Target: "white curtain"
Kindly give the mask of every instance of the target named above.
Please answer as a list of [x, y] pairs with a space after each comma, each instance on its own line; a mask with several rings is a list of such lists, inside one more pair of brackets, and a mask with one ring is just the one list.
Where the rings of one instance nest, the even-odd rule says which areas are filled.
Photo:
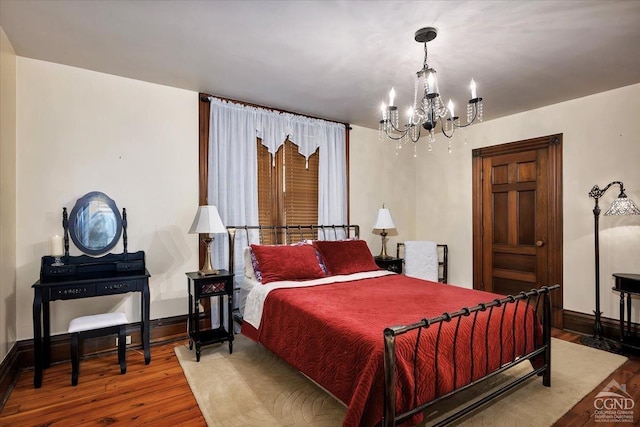
[[209, 202], [217, 206], [224, 223], [228, 225], [257, 225], [257, 157], [255, 139], [260, 137], [270, 153], [274, 155], [288, 137], [298, 148], [298, 152], [307, 159], [320, 148], [319, 158], [318, 225], [345, 224], [347, 219], [346, 178], [346, 148], [345, 125], [338, 123], [227, 102], [211, 97], [209, 148]]
[[[210, 98], [211, 105], [210, 112], [208, 159], [208, 203], [217, 206], [224, 225], [258, 225], [258, 197], [256, 132], [258, 117], [256, 113], [237, 104], [224, 102], [215, 98]], [[229, 264], [228, 257], [228, 235], [218, 234], [212, 246], [214, 268], [227, 269]], [[247, 245], [245, 237], [240, 232], [235, 246], [236, 252], [234, 267], [236, 288], [240, 285], [243, 273], [242, 248]], [[219, 327], [218, 297], [213, 297], [211, 303], [212, 327]], [[224, 319], [227, 319], [225, 302]], [[237, 293], [234, 299], [238, 300]]]
[[[346, 181], [346, 148], [345, 125], [337, 123], [233, 103], [210, 97], [209, 153], [208, 164], [208, 203], [217, 207], [224, 225], [258, 225], [258, 198], [256, 137], [260, 137], [264, 145], [273, 156], [288, 137], [298, 148], [299, 153], [307, 159], [319, 148], [318, 225], [345, 224], [347, 216]], [[227, 235], [218, 235], [212, 247], [214, 268], [228, 268], [228, 248]], [[234, 268], [237, 286], [242, 278], [243, 268], [242, 249], [247, 245], [245, 233], [239, 233], [236, 240]]]
[[318, 207], [318, 225], [330, 225], [347, 224], [347, 189], [346, 166], [346, 150], [345, 127], [339, 124], [327, 124], [320, 136], [320, 149], [318, 193], [319, 200]]

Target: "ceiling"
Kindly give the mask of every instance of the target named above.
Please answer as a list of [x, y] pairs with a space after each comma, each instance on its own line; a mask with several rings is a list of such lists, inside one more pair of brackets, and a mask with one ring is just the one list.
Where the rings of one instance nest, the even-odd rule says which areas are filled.
[[423, 46], [414, 41], [414, 31], [430, 25], [440, 30], [437, 38], [429, 44], [429, 65], [437, 69], [441, 94], [445, 100], [453, 98], [459, 112], [470, 96], [468, 86], [472, 76], [478, 84], [478, 95], [485, 99], [484, 121], [640, 82], [640, 0], [607, 1], [161, 1], [40, 1], [0, 0], [0, 23], [18, 55], [201, 92], [377, 129], [380, 105], [393, 85], [397, 93], [396, 104], [402, 106], [413, 102], [414, 75], [423, 65]]

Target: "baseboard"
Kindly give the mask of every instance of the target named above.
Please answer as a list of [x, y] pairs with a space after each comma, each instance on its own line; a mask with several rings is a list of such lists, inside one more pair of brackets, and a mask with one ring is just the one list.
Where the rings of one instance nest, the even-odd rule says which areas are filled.
[[18, 379], [20, 372], [18, 360], [18, 345], [13, 345], [0, 365], [0, 411], [3, 408], [8, 398]]
[[[2, 409], [16, 383], [20, 372], [34, 367], [34, 356], [33, 339], [17, 341], [0, 365], [0, 411]], [[173, 317], [153, 320], [150, 321], [150, 341], [152, 346], [187, 338], [187, 314]], [[70, 362], [70, 334], [59, 334], [51, 337], [51, 364]], [[105, 354], [117, 351], [113, 336], [84, 339], [81, 348], [82, 354]], [[131, 344], [127, 345], [127, 349], [142, 348], [140, 333], [140, 322], [128, 324], [127, 335], [131, 335]]]
[[[568, 310], [565, 309], [563, 315], [563, 322], [564, 330], [570, 331], [586, 335], [592, 335], [594, 331], [595, 316], [591, 314], [587, 314]], [[614, 319], [603, 317], [601, 317], [601, 320], [603, 328], [603, 336], [615, 340], [619, 339], [620, 333], [620, 324], [618, 319]], [[633, 334], [638, 335], [640, 331], [640, 324], [636, 323], [632, 323], [631, 328]]]

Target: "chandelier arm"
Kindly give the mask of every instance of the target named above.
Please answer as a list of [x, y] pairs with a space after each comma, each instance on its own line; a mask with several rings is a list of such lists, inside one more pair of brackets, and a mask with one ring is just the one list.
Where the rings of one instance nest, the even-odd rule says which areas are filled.
[[441, 119], [440, 121], [440, 125], [442, 134], [448, 138], [450, 139], [451, 138], [454, 136], [455, 128], [455, 123], [452, 119], [453, 126], [454, 125], [452, 128], [451, 134], [447, 134], [443, 125], [443, 121]]
[[411, 129], [411, 125], [404, 125], [404, 129], [397, 128], [393, 123], [392, 121], [388, 121], [389, 124], [392, 130], [399, 133], [405, 134]]
[[386, 137], [392, 140], [397, 141], [402, 140], [404, 138], [406, 134], [404, 134], [398, 137], [394, 137], [393, 135], [389, 134], [389, 132], [385, 130]]
[[460, 128], [464, 128], [468, 127], [474, 123], [478, 116], [478, 110], [477, 103], [473, 105], [474, 113], [473, 117], [468, 123], [464, 125], [460, 124], [456, 124], [456, 123], [452, 121], [453, 125], [453, 127]]

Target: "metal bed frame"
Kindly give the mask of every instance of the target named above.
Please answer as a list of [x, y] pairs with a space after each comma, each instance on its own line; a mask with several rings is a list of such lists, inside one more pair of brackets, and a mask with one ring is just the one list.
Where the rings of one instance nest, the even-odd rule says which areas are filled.
[[[463, 407], [434, 426], [444, 426], [462, 417], [534, 376], [542, 374], [544, 386], [551, 387], [551, 311], [550, 292], [560, 288], [558, 284], [521, 292], [515, 296], [510, 295], [502, 299], [496, 299], [487, 303], [483, 303], [451, 313], [445, 313], [440, 316], [423, 320], [411, 325], [386, 328], [383, 333], [385, 345], [384, 362], [384, 377], [385, 390], [383, 427], [391, 427], [401, 422], [456, 393], [503, 372], [525, 361], [539, 356], [543, 358], [543, 365], [513, 380], [481, 399]], [[457, 321], [453, 343], [453, 354], [454, 360], [457, 351], [470, 353], [472, 348], [459, 348], [460, 341], [458, 334], [459, 326], [463, 317], [473, 317], [472, 322], [470, 347], [473, 347], [473, 331], [475, 330], [478, 313], [489, 310], [485, 342], [485, 350], [488, 355], [488, 326], [492, 315], [500, 316], [500, 342], [502, 343], [502, 331], [504, 323], [504, 314], [509, 304], [515, 304], [515, 312], [523, 300], [528, 311], [532, 300], [536, 300], [533, 306], [536, 318], [539, 314], [540, 306], [542, 306], [542, 342], [538, 343], [534, 333], [534, 349], [531, 353], [521, 356], [515, 354], [515, 313], [512, 325], [513, 351], [510, 360], [503, 361], [502, 346], [500, 351], [501, 359], [500, 368], [488, 373], [488, 356], [482, 377], [424, 404], [416, 404], [414, 408], [404, 413], [396, 414], [395, 398], [396, 382], [396, 363], [395, 342], [397, 337], [413, 330], [418, 330], [417, 342], [414, 348], [414, 362], [417, 356], [421, 330], [437, 326], [436, 349], [435, 353], [436, 391], [438, 387], [438, 349], [443, 322]], [[453, 364], [454, 387], [456, 383], [457, 366]], [[472, 379], [475, 366], [471, 357], [471, 376]], [[414, 395], [417, 384], [414, 383]], [[526, 315], [524, 328], [526, 331]], [[527, 347], [525, 334], [525, 348]]]
[[[543, 385], [549, 387], [551, 383], [551, 311], [550, 292], [560, 289], [559, 284], [521, 292], [515, 296], [511, 295], [469, 308], [464, 308], [452, 313], [447, 313], [409, 325], [387, 327], [383, 332], [384, 346], [384, 404], [382, 426], [387, 427], [394, 426], [405, 421], [435, 404], [486, 379], [493, 377], [525, 361], [538, 357], [542, 358], [543, 362], [539, 367], [513, 380], [481, 399], [466, 405], [444, 420], [435, 425], [444, 426], [462, 417], [534, 376], [538, 375], [543, 377]], [[516, 312], [520, 303], [526, 304], [525, 311], [532, 307], [536, 318], [542, 318], [542, 340], [538, 343], [534, 336], [534, 351], [525, 355], [515, 355], [515, 314], [512, 330], [514, 352], [509, 360], [502, 361], [502, 348], [500, 368], [488, 373], [488, 356], [485, 367], [477, 367], [471, 362], [472, 379], [474, 370], [484, 368], [482, 377], [433, 400], [422, 404], [415, 403], [414, 408], [402, 413], [396, 413], [396, 355], [395, 346], [396, 338], [413, 330], [418, 330], [418, 336], [414, 352], [414, 362], [416, 358], [422, 329], [438, 328], [437, 333], [435, 354], [436, 390], [438, 389], [438, 350], [443, 322], [457, 322], [453, 342], [453, 351], [454, 359], [457, 352], [470, 352], [470, 348], [461, 348], [458, 331], [462, 319], [472, 317], [471, 347], [473, 344], [473, 332], [476, 327], [478, 313], [488, 311], [485, 350], [488, 354], [488, 326], [492, 316], [500, 316], [500, 342], [502, 343], [502, 332], [506, 308], [514, 303]], [[251, 242], [251, 234], [257, 234], [259, 243], [280, 244], [287, 244], [308, 239], [315, 240], [321, 238], [325, 240], [348, 238], [359, 238], [359, 225], [287, 225], [283, 226], [227, 226], [229, 243], [229, 272], [234, 273], [234, 256], [237, 233], [243, 230], [247, 242]], [[446, 268], [448, 250], [445, 244], [444, 249], [444, 275], [446, 283], [447, 272]], [[456, 383], [457, 369], [454, 363], [454, 387]], [[418, 385], [414, 383], [414, 395]]]

